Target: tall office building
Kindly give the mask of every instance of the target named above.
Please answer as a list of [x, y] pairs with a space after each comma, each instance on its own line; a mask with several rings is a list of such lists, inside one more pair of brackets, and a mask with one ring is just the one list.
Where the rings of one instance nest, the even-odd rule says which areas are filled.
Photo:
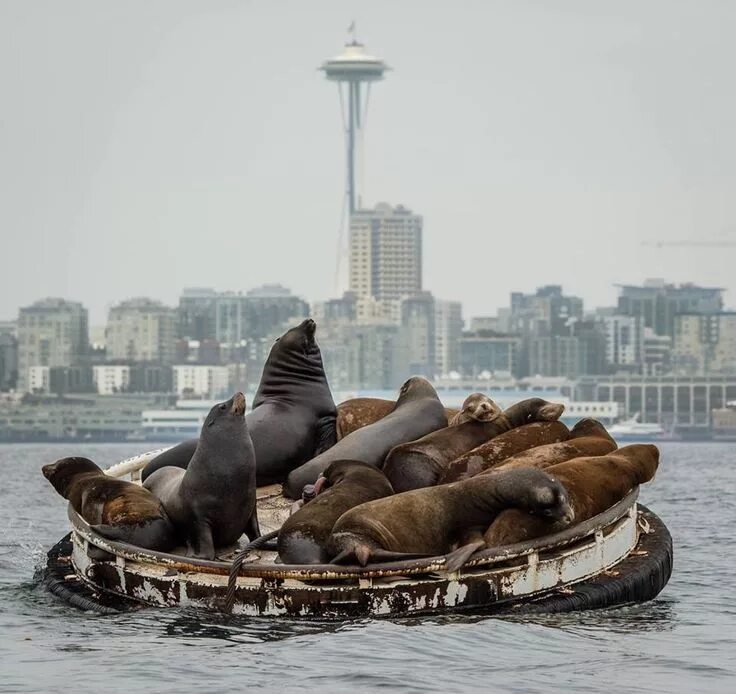
[[18, 389], [26, 391], [29, 386], [29, 368], [35, 366], [58, 367], [67, 367], [82, 364], [87, 356], [89, 344], [88, 323], [88, 312], [80, 303], [67, 301], [57, 298], [49, 298], [20, 309], [17, 327], [18, 355]]
[[704, 315], [718, 313], [723, 310], [723, 289], [700, 287], [691, 283], [678, 285], [668, 284], [659, 279], [650, 279], [645, 282], [643, 286], [619, 285], [621, 291], [618, 301], [618, 314], [642, 317], [643, 327], [652, 329], [656, 335], [675, 336], [675, 317], [679, 314], [699, 314]]
[[175, 309], [165, 306], [159, 302], [146, 298], [134, 298], [110, 308], [106, 330], [106, 348], [108, 360], [137, 361], [170, 364], [174, 361], [177, 326], [177, 313]]
[[422, 217], [399, 205], [394, 208], [385, 203], [380, 203], [373, 209], [360, 209], [355, 211], [350, 220], [350, 290], [360, 298], [371, 297], [379, 301], [395, 301], [422, 291]]
[[458, 343], [463, 331], [462, 304], [456, 301], [435, 300], [435, 363], [438, 374], [444, 376], [459, 369], [459, 356]]

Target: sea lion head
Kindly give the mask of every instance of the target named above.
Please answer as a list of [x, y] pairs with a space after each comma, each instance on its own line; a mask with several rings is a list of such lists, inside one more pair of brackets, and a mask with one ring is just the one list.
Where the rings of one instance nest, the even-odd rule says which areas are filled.
[[276, 340], [271, 350], [271, 354], [278, 354], [279, 356], [294, 355], [309, 355], [320, 352], [315, 339], [316, 329], [316, 322], [309, 318], [289, 330]]
[[396, 407], [403, 402], [412, 399], [416, 399], [424, 397], [437, 397], [437, 393], [431, 383], [425, 378], [419, 376], [415, 376], [410, 378], [401, 386], [396, 404]]
[[388, 486], [390, 486], [383, 472], [377, 469], [372, 465], [359, 460], [346, 459], [335, 461], [328, 466], [317, 481], [315, 485], [317, 493], [341, 483], [346, 480], [352, 481], [363, 486], [369, 485], [373, 479], [379, 480]]
[[605, 427], [600, 421], [592, 418], [583, 418], [576, 423], [570, 430], [570, 439], [586, 437], [591, 437], [608, 439], [612, 440]]
[[557, 421], [563, 413], [565, 408], [564, 404], [549, 402], [541, 398], [532, 398], [529, 404], [529, 413], [527, 418], [529, 422], [538, 421]]
[[69, 489], [75, 478], [81, 474], [93, 472], [102, 472], [100, 468], [92, 461], [83, 457], [66, 457], [58, 460], [54, 463], [46, 465], [42, 467], [42, 473], [62, 497], [67, 498]]
[[502, 414], [502, 410], [495, 402], [485, 395], [480, 393], [473, 393], [464, 400], [461, 412], [462, 414], [473, 420], [483, 422], [489, 422], [494, 420]]
[[557, 522], [560, 527], [565, 527], [574, 521], [574, 511], [569, 501], [567, 490], [561, 482], [543, 470], [531, 468], [510, 470], [508, 473], [498, 472], [498, 475], [506, 474], [515, 487], [514, 493], [518, 498], [518, 504], [520, 508], [525, 508], [532, 514], [544, 517]]
[[237, 392], [227, 401], [215, 405], [210, 411], [206, 418], [202, 428], [202, 438], [208, 436], [211, 432], [215, 432], [219, 433], [224, 430], [231, 428], [235, 430], [239, 428], [245, 428], [245, 416], [246, 402], [245, 397], [242, 392]]

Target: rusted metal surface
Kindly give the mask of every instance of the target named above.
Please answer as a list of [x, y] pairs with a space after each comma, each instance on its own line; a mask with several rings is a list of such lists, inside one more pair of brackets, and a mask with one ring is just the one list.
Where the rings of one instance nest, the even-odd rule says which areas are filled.
[[[234, 614], [332, 618], [418, 614], [484, 607], [527, 599], [583, 580], [608, 569], [627, 556], [638, 543], [637, 488], [623, 500], [595, 518], [545, 538], [480, 552], [457, 573], [444, 571], [444, 557], [434, 557], [358, 567], [326, 565], [276, 565], [276, 552], [254, 551], [237, 578]], [[195, 605], [215, 609], [221, 608], [227, 589], [231, 555], [238, 550], [233, 548], [213, 562], [187, 558], [178, 553], [167, 554], [148, 551], [101, 537], [69, 507], [73, 543], [72, 562], [79, 577], [100, 589], [153, 606]], [[258, 491], [259, 514], [263, 531], [278, 528], [288, 514], [290, 502], [282, 498], [278, 484]], [[124, 462], [107, 472], [117, 475], [139, 476], [141, 467], [159, 451]]]

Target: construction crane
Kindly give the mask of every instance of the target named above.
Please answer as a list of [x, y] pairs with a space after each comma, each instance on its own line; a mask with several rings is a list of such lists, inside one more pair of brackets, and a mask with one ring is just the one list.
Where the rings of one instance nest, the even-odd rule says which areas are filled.
[[706, 240], [699, 241], [697, 240], [653, 241], [646, 241], [642, 242], [642, 246], [647, 246], [660, 248], [665, 247], [707, 247], [711, 248], [730, 247], [736, 247], [736, 241], [718, 240]]

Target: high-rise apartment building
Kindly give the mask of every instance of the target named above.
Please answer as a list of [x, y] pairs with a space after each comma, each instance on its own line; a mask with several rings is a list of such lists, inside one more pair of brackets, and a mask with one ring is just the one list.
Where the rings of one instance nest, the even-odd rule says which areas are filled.
[[79, 303], [56, 298], [49, 298], [20, 309], [17, 327], [18, 357], [18, 389], [27, 391], [29, 387], [29, 368], [34, 366], [67, 367], [81, 364], [85, 361], [89, 345], [88, 322], [88, 311]]
[[373, 209], [359, 209], [354, 212], [350, 220], [350, 249], [349, 254], [350, 290], [360, 298], [371, 297], [379, 301], [395, 301], [420, 292], [422, 287], [422, 218], [400, 205], [394, 208], [385, 203], [380, 203]]
[[174, 361], [177, 326], [177, 311], [149, 298], [136, 298], [125, 301], [110, 309], [106, 331], [106, 352], [108, 360], [123, 361], [153, 362], [163, 364], [170, 364]]
[[459, 369], [459, 357], [458, 342], [463, 332], [462, 303], [454, 301], [435, 300], [435, 318], [434, 322], [435, 336], [435, 361], [437, 373], [443, 376]]

